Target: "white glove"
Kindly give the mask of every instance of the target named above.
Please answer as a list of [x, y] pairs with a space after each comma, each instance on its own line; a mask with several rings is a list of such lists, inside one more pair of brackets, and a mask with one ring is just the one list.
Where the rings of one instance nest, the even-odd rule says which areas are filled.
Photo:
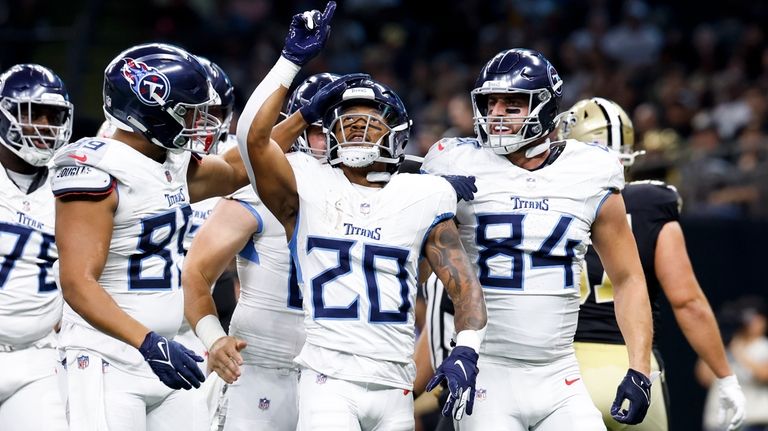
[[[738, 429], [741, 425], [745, 416], [745, 408], [746, 400], [744, 395], [735, 375], [732, 375], [716, 380], [719, 400], [718, 421], [721, 425], [726, 426], [729, 431]], [[728, 413], [730, 410], [732, 413], [729, 420]]]

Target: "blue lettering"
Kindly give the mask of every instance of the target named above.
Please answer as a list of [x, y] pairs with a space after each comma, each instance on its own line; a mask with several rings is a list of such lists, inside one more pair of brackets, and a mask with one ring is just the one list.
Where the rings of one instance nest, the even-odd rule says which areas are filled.
[[183, 188], [180, 188], [178, 192], [174, 194], [164, 194], [164, 195], [167, 200], [169, 208], [170, 207], [176, 204], [186, 202], [186, 197], [184, 193]]
[[21, 224], [26, 225], [35, 229], [40, 230], [44, 229], [44, 223], [38, 221], [32, 218], [21, 212], [17, 211], [18, 219], [18, 223]]
[[350, 223], [344, 223], [345, 231], [345, 235], [358, 235], [367, 237], [376, 240], [381, 240], [381, 227], [378, 227], [372, 230], [356, 226]]
[[547, 211], [549, 208], [548, 202], [548, 198], [541, 199], [535, 200], [528, 200], [522, 199], [518, 197], [510, 197], [513, 202], [513, 209], [529, 209], [542, 210]]

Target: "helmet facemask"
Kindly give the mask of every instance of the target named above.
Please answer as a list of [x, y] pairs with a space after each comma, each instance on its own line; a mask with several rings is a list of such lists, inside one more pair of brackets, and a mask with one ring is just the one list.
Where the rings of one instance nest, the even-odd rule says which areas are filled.
[[[348, 109], [338, 108], [334, 119], [326, 130], [329, 162], [333, 166], [340, 164], [354, 168], [361, 168], [369, 166], [376, 162], [391, 164], [394, 171], [402, 160], [402, 154], [408, 130], [408, 123], [390, 125], [391, 122], [397, 122], [395, 117], [388, 120], [390, 108], [383, 104], [375, 108], [381, 113], [348, 112]], [[372, 135], [376, 137], [374, 142]]]
[[[72, 133], [73, 105], [58, 94], [44, 94], [40, 97], [33, 99], [21, 99], [6, 97], [0, 101], [0, 122], [3, 135], [0, 139], [12, 152], [31, 165], [36, 166], [44, 166], [51, 158], [57, 149], [69, 141]], [[44, 116], [48, 124], [41, 124], [38, 120]]]
[[[495, 86], [493, 81], [486, 81], [481, 88], [474, 89], [471, 93], [474, 113], [475, 130], [481, 145], [492, 150], [497, 154], [510, 154], [539, 139], [550, 133], [552, 129], [552, 124], [542, 125], [540, 119], [539, 113], [550, 103], [554, 103], [553, 98], [549, 90], [545, 88], [530, 90], [509, 88], [504, 81]], [[524, 116], [489, 116], [488, 99], [491, 94], [507, 95], [514, 94], [522, 94], [528, 97], [528, 114]], [[506, 134], [492, 133], [498, 129], [512, 129], [519, 125], [518, 131], [512, 134]]]
[[180, 147], [196, 153], [208, 154], [209, 153], [215, 153], [217, 145], [224, 131], [224, 126], [227, 119], [222, 120], [213, 113], [218, 105], [218, 97], [213, 101], [195, 105], [179, 103], [171, 110], [167, 110], [172, 117], [178, 122], [183, 125], [182, 129], [174, 140], [174, 144], [181, 143]]

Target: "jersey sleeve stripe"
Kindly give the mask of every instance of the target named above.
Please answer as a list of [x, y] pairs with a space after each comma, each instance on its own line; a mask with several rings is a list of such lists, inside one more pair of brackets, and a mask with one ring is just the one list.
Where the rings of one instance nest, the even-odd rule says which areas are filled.
[[430, 234], [432, 230], [436, 225], [445, 220], [452, 219], [455, 215], [454, 213], [449, 212], [438, 215], [426, 231], [422, 241], [420, 249], [421, 249], [421, 256], [424, 256], [424, 248], [426, 241]]
[[104, 196], [108, 195], [115, 190], [117, 183], [116, 179], [112, 178], [111, 182], [105, 187], [100, 189], [86, 188], [88, 189], [82, 188], [56, 189], [53, 192], [54, 196], [58, 198], [68, 196], [82, 195], [89, 196]]
[[600, 201], [596, 208], [595, 213], [595, 219], [597, 218], [600, 212], [601, 208], [605, 202], [611, 195], [615, 193], [615, 191], [611, 190], [610, 189]]
[[263, 219], [255, 208], [247, 202], [237, 199], [236, 201], [249, 211], [256, 219], [258, 224], [257, 231], [254, 233], [258, 234], [262, 233], [264, 226]]

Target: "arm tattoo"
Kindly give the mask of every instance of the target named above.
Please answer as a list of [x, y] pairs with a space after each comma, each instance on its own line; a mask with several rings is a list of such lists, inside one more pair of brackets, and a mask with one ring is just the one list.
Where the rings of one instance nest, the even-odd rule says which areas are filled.
[[425, 247], [425, 254], [434, 272], [442, 282], [454, 305], [456, 332], [466, 329], [478, 330], [485, 326], [487, 320], [485, 303], [482, 290], [475, 271], [460, 241], [458, 230], [452, 220], [446, 220], [435, 225], [427, 240]]

